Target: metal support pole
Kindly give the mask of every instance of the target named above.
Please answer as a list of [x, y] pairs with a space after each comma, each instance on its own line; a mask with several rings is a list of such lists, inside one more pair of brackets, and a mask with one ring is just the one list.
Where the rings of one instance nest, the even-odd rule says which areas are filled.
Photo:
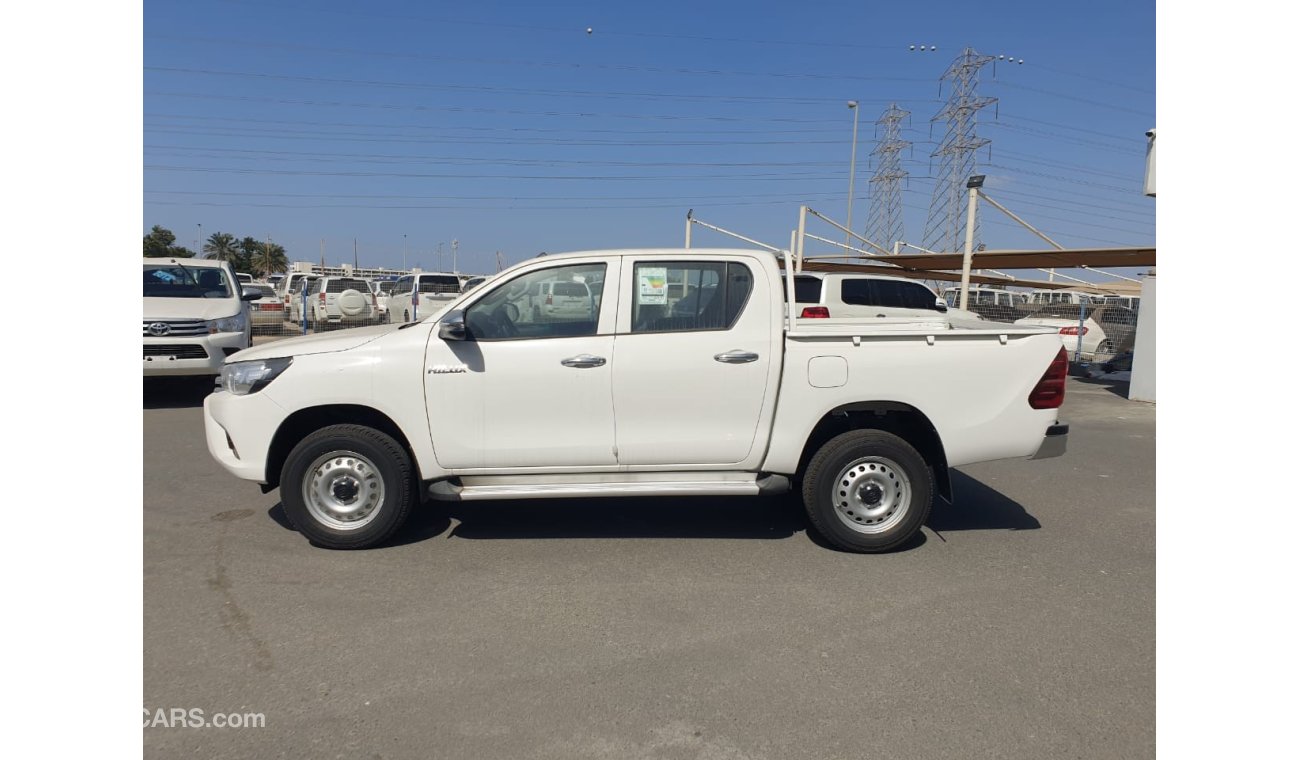
[[1081, 298], [1079, 306], [1079, 320], [1076, 337], [1076, 349], [1074, 353], [1074, 362], [1078, 365], [1081, 355], [1081, 349], [1083, 340], [1085, 315], [1085, 303]]
[[963, 257], [959, 308], [966, 311], [968, 305], [968, 293], [972, 263], [975, 227], [977, 203], [980, 194], [977, 187], [968, 187], [968, 205], [965, 241]]
[[877, 250], [880, 254], [889, 255], [889, 250], [884, 248], [862, 235], [855, 233], [848, 227], [842, 225], [812, 209], [807, 209], [809, 213], [836, 228], [846, 233], [846, 241], [855, 238], [868, 246]]
[[809, 210], [806, 205], [801, 205], [798, 218], [797, 237], [797, 242], [792, 252], [794, 256], [795, 266], [795, 272], [802, 272], [803, 255], [807, 216]]
[[692, 217], [693, 209], [689, 209], [686, 215], [685, 230], [685, 241], [684, 248], [689, 249], [692, 247]]
[[[859, 109], [857, 101], [848, 101], [848, 106], [853, 112], [854, 116], [852, 138], [851, 157], [848, 195], [847, 218], [847, 227], [852, 230], [854, 184], [856, 161], [856, 153]], [[846, 245], [851, 241], [846, 237]]]
[[793, 329], [796, 315], [794, 310], [797, 308], [792, 267], [796, 265], [793, 259], [793, 253], [795, 249], [796, 237], [796, 232], [792, 231], [790, 249], [784, 252], [784, 267], [785, 271], [784, 284], [786, 295], [786, 317], [788, 329]]

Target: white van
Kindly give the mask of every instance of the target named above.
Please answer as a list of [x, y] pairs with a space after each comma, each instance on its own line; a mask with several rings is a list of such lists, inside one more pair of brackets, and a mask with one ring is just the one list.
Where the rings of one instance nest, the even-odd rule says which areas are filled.
[[456, 274], [444, 273], [420, 273], [400, 277], [389, 298], [388, 313], [390, 322], [412, 322], [437, 312], [461, 294], [461, 280]]
[[227, 356], [252, 345], [248, 302], [263, 297], [257, 289], [242, 290], [228, 262], [170, 258], [143, 258], [143, 375], [151, 376], [218, 375]]

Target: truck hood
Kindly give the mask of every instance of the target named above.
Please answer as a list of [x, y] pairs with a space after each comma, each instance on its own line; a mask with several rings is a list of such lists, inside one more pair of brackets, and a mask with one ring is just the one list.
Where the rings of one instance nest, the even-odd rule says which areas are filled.
[[143, 302], [143, 317], [145, 321], [154, 320], [212, 320], [230, 317], [241, 312], [241, 301], [233, 298], [174, 298], [144, 297]]
[[356, 348], [399, 329], [401, 325], [378, 325], [369, 327], [353, 328], [274, 341], [242, 350], [231, 356], [228, 362], [277, 358], [344, 351]]

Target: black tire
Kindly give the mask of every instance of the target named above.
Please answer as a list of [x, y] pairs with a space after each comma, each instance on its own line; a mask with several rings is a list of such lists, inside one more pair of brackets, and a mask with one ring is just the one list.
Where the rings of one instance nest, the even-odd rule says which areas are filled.
[[[286, 515], [295, 528], [314, 544], [330, 549], [365, 549], [381, 544], [392, 536], [406, 520], [418, 497], [417, 484], [409, 455], [397, 441], [383, 432], [360, 425], [341, 424], [327, 427], [310, 434], [295, 446], [288, 456], [282, 469], [280, 484], [282, 506]], [[383, 486], [383, 495], [370, 521], [360, 527], [339, 529], [320, 519], [306, 501], [304, 486], [310, 476], [309, 470], [316, 459], [334, 452], [352, 453], [372, 463]]]
[[[802, 490], [804, 505], [813, 528], [829, 543], [842, 550], [861, 553], [876, 553], [892, 550], [912, 539], [921, 529], [929, 515], [934, 489], [932, 471], [923, 458], [909, 443], [894, 434], [877, 430], [855, 430], [837, 436], [826, 443], [814, 454], [804, 474]], [[900, 516], [890, 511], [888, 526], [876, 532], [863, 532], [867, 527], [855, 528], [848, 526], [849, 517], [842, 517], [836, 495], [840, 474], [856, 461], [866, 458], [880, 458], [895, 466], [906, 479], [908, 497], [899, 501]]]
[[404, 323], [408, 323], [411, 321], [409, 311], [404, 311], [403, 317], [403, 321]]

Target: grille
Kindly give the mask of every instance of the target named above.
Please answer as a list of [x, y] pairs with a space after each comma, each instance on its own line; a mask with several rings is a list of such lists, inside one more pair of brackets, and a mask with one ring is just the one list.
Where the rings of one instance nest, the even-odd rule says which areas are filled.
[[201, 320], [143, 320], [143, 336], [153, 336], [149, 329], [151, 324], [162, 323], [168, 325], [169, 329], [165, 336], [186, 336], [205, 335], [209, 333], [209, 329], [205, 321]]
[[172, 356], [178, 359], [205, 359], [209, 357], [203, 346], [195, 344], [148, 344], [143, 347], [143, 357]]

